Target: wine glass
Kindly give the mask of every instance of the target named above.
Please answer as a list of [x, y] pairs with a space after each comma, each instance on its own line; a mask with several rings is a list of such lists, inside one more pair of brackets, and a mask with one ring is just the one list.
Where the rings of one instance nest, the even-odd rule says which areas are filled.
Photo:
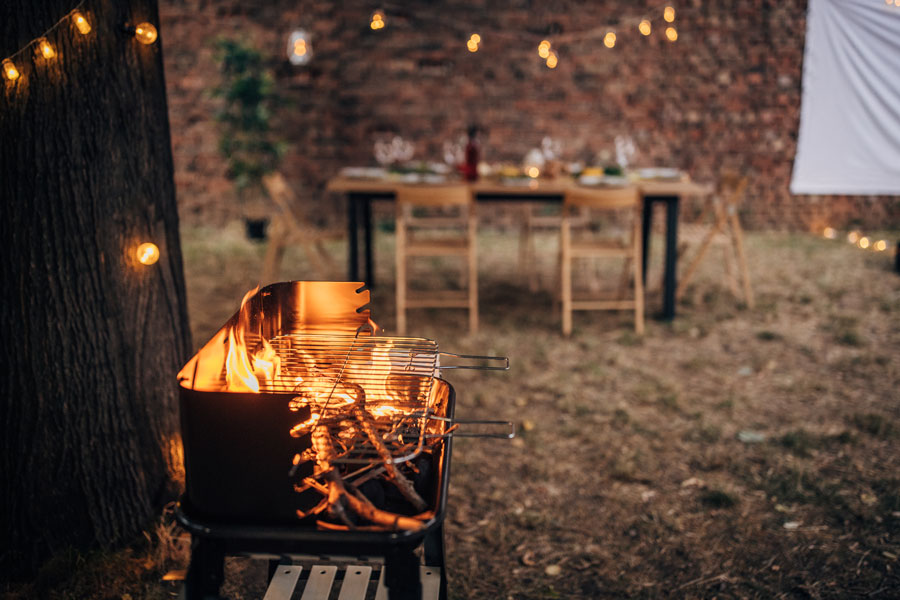
[[622, 167], [623, 171], [626, 170], [634, 157], [636, 150], [633, 139], [629, 136], [621, 136], [617, 135], [614, 140], [616, 151], [616, 162]]
[[382, 137], [377, 137], [374, 143], [374, 155], [377, 162], [384, 168], [388, 167], [394, 160], [394, 157], [392, 145], [390, 141]]
[[561, 157], [562, 149], [562, 142], [557, 138], [553, 138], [549, 136], [545, 136], [541, 142], [541, 149], [546, 161], [556, 160]]
[[412, 142], [405, 140], [400, 136], [394, 136], [391, 142], [392, 153], [395, 160], [401, 163], [405, 163], [410, 161], [414, 155], [415, 151], [414, 145]]

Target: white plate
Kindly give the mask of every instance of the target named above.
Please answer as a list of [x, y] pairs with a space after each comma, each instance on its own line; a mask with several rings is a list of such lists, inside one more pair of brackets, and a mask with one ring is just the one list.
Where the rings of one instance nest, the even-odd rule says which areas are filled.
[[345, 177], [363, 179], [379, 179], [385, 177], [386, 173], [386, 169], [379, 167], [346, 167], [340, 170], [340, 174]]
[[639, 178], [644, 179], [677, 179], [681, 177], [681, 172], [678, 168], [655, 167], [650, 168], [642, 168], [637, 171]]
[[583, 186], [626, 186], [629, 182], [627, 178], [623, 176], [603, 175], [583, 175], [578, 178], [578, 183]]

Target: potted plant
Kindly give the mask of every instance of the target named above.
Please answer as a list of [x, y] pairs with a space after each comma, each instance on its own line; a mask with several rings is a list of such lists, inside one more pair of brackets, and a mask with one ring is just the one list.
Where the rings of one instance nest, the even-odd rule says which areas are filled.
[[275, 169], [287, 146], [273, 135], [271, 124], [272, 115], [280, 100], [275, 89], [274, 77], [266, 67], [263, 55], [250, 44], [227, 39], [217, 41], [222, 82], [214, 93], [225, 102], [215, 118], [221, 124], [220, 152], [227, 161], [229, 178], [233, 181], [247, 227], [247, 235], [252, 239], [265, 239], [265, 228], [268, 222], [268, 212], [261, 177]]

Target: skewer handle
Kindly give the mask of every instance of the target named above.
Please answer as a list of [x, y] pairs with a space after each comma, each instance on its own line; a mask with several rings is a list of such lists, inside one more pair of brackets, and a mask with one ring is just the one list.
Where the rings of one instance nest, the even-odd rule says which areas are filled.
[[[509, 421], [497, 420], [453, 419], [431, 415], [428, 419], [447, 422], [453, 428], [443, 436], [475, 438], [512, 439], [515, 437], [515, 424]], [[489, 429], [494, 428], [499, 430], [495, 432], [487, 431], [477, 431], [467, 432], [462, 430], [463, 427], [472, 426], [484, 426]]]
[[503, 363], [501, 365], [472, 364], [448, 365], [440, 364], [439, 369], [462, 369], [477, 370], [500, 371], [505, 371], [509, 369], [509, 361], [508, 357], [503, 357], [487, 356], [459, 354], [444, 352], [440, 352], [440, 357], [450, 357], [454, 359], [488, 362], [494, 362]]

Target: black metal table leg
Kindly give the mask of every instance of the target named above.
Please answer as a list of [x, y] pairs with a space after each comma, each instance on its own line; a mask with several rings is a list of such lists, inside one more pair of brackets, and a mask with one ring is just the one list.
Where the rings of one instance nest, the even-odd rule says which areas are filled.
[[675, 294], [677, 286], [677, 238], [679, 203], [679, 196], [645, 196], [642, 214], [642, 273], [644, 282], [646, 283], [652, 224], [652, 217], [654, 205], [658, 202], [666, 204], [666, 227], [664, 275], [663, 288], [663, 307], [661, 316], [662, 320], [672, 320], [675, 315]]
[[650, 237], [654, 202], [653, 198], [645, 197], [643, 202], [642, 215], [642, 280], [646, 289], [646, 283], [648, 259], [650, 246]]
[[348, 194], [347, 199], [348, 247], [348, 281], [359, 281], [358, 248], [357, 197], [355, 194]]
[[365, 198], [362, 202], [362, 213], [364, 237], [365, 269], [365, 281], [369, 288], [374, 288], [375, 284], [373, 244], [372, 202], [370, 198]]
[[675, 294], [677, 286], [677, 239], [679, 200], [679, 196], [670, 196], [663, 199], [666, 203], [666, 243], [664, 285], [664, 296], [662, 318], [666, 320], [672, 320], [675, 316], [675, 305], [676, 301]]

